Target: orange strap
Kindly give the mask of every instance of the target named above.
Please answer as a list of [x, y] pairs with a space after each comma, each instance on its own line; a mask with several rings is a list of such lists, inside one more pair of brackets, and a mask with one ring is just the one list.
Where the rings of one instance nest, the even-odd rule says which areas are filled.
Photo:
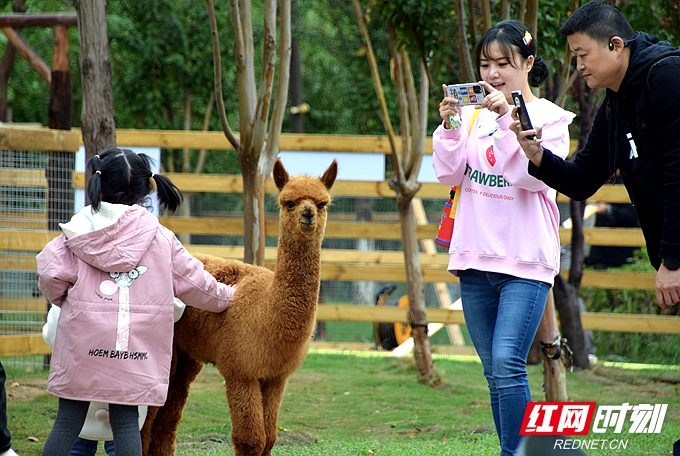
[[[450, 218], [455, 219], [455, 215], [458, 203], [460, 196], [460, 192], [456, 189], [453, 200], [451, 210], [449, 216]], [[469, 136], [470, 134], [476, 119], [480, 113], [481, 109], [474, 109], [474, 110], [469, 126], [468, 131]]]

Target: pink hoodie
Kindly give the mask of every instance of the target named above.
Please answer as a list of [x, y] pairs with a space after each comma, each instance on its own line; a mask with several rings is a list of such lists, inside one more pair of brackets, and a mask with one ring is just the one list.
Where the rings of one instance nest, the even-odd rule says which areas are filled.
[[[509, 113], [499, 118], [495, 113], [485, 109], [480, 112], [468, 136], [468, 128], [474, 108], [466, 107], [461, 112], [462, 126], [456, 130], [445, 130], [441, 124], [433, 134], [433, 163], [438, 180], [444, 184], [457, 186], [461, 194], [455, 217], [454, 230], [449, 252], [450, 256], [448, 270], [456, 276], [458, 270], [471, 269], [509, 274], [518, 277], [542, 281], [552, 285], [559, 270], [560, 247], [558, 233], [559, 215], [555, 200], [556, 192], [541, 181], [527, 174], [528, 161], [513, 132], [508, 129], [512, 119]], [[573, 114], [544, 99], [538, 99], [526, 104], [534, 127], [542, 127], [543, 146], [562, 158], [567, 156], [569, 149], [569, 137], [568, 126], [574, 118]]]
[[230, 304], [235, 289], [218, 282], [203, 269], [202, 263], [189, 254], [171, 231], [161, 226], [157, 218], [143, 207], [102, 203], [101, 211], [93, 215], [89, 205], [75, 215], [69, 223], [61, 225], [64, 233], [49, 243], [37, 257], [39, 288], [48, 300], [61, 308], [47, 389], [56, 396], [69, 399], [123, 404], [162, 406], [166, 400], [172, 351], [174, 296], [189, 305], [216, 312], [224, 311]]

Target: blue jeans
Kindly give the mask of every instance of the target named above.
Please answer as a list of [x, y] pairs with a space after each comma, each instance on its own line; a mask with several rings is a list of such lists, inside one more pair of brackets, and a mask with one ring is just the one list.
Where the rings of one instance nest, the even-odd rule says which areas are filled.
[[459, 274], [464, 315], [469, 334], [483, 365], [483, 371], [488, 383], [492, 413], [501, 446], [501, 456], [512, 456], [520, 441], [519, 432], [527, 402], [532, 400], [526, 370], [526, 359], [542, 317], [550, 287], [546, 282], [524, 279], [501, 273], [489, 273], [477, 270], [462, 270]]
[[[89, 440], [78, 437], [71, 450], [68, 456], [93, 456], [96, 454], [99, 442], [94, 440]], [[104, 448], [108, 456], [115, 456], [114, 446], [113, 441], [104, 441]]]

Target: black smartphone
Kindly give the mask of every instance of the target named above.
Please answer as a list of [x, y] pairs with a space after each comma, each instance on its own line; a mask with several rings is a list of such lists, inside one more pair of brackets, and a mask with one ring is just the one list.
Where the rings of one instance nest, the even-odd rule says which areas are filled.
[[[518, 108], [518, 117], [522, 130], [532, 130], [533, 128], [532, 124], [529, 117], [525, 104], [524, 99], [520, 90], [516, 91], [512, 91], [511, 93], [514, 103]], [[535, 134], [527, 137], [535, 140]]]

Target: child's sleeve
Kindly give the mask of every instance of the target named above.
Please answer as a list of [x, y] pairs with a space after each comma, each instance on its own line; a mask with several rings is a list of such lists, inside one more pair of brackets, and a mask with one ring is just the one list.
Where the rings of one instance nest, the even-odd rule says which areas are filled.
[[175, 240], [173, 244], [173, 282], [175, 289], [175, 296], [180, 299], [187, 305], [214, 312], [223, 312], [230, 304], [235, 292], [235, 287], [218, 282], [213, 276], [204, 269], [203, 263], [187, 252], [180, 242]]
[[66, 238], [63, 234], [47, 244], [43, 250], [36, 257], [38, 281], [38, 287], [47, 300], [57, 306], [61, 306], [66, 296], [68, 291], [75, 283], [77, 279], [77, 261], [75, 256], [65, 244]]

